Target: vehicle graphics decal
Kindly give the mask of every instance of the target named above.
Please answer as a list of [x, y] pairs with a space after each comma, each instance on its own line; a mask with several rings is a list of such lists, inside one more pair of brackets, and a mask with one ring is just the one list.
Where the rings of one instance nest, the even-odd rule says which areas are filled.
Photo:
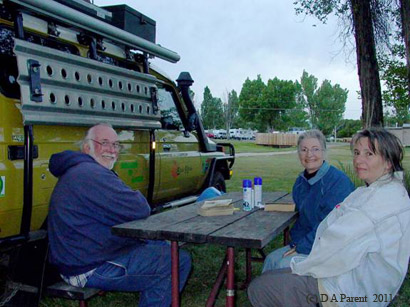
[[138, 167], [138, 162], [136, 161], [132, 162], [121, 162], [120, 164], [120, 168], [126, 170], [127, 170], [127, 174], [130, 178], [131, 176], [131, 182], [134, 183], [143, 182], [144, 180], [144, 176], [140, 175], [141, 176], [136, 176], [136, 174]]
[[174, 159], [173, 164], [173, 165], [171, 169], [171, 173], [172, 177], [176, 179], [180, 174], [180, 169], [176, 161]]
[[138, 168], [138, 162], [136, 161], [134, 162], [121, 162], [120, 164], [120, 168], [123, 169], [134, 169]]
[[6, 180], [5, 176], [0, 176], [0, 197], [4, 197], [5, 195], [5, 180]]
[[183, 172], [186, 174], [189, 174], [193, 169], [191, 166], [187, 165], [183, 168]]
[[133, 183], [143, 182], [144, 180], [144, 176], [136, 176], [138, 177], [133, 177], [131, 180], [132, 184]]
[[213, 159], [208, 158], [206, 161], [202, 161], [202, 173], [204, 174], [208, 171], [210, 164], [212, 160]]
[[176, 179], [177, 177], [183, 173], [186, 175], [188, 175], [191, 171], [192, 173], [193, 168], [191, 166], [187, 165], [183, 166], [184, 167], [179, 166], [177, 162], [174, 159], [173, 164], [173, 165], [171, 169], [171, 173], [172, 177]]

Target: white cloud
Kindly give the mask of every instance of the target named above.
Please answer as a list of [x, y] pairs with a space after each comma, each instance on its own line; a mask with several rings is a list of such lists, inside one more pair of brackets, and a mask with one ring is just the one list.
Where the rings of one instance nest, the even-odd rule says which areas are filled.
[[327, 25], [322, 25], [316, 18], [296, 16], [293, 7], [292, 1], [282, 0], [178, 0], [174, 1], [164, 0], [137, 1], [125, 0], [95, 0], [95, 5], [105, 5], [126, 4], [155, 20], [157, 24], [157, 43], [176, 52], [181, 55], [181, 60], [175, 64], [167, 63], [161, 60], [154, 60], [154, 63], [176, 80], [180, 71], [189, 71], [195, 81], [192, 88], [196, 94], [197, 105], [202, 101], [204, 87], [208, 86], [214, 96], [223, 98], [226, 92], [234, 89], [239, 93], [242, 85], [246, 78], [254, 79], [259, 73], [265, 82], [274, 77], [289, 80], [299, 79], [304, 69], [318, 78], [321, 83], [325, 78], [349, 90], [349, 95], [346, 107], [345, 118], [359, 119], [361, 112], [361, 104], [357, 97], [356, 91], [360, 89], [354, 59], [347, 62], [339, 41], [336, 23], [330, 20]]

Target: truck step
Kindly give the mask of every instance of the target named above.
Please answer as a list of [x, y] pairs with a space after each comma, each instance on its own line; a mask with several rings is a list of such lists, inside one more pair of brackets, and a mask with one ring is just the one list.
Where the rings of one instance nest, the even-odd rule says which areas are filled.
[[178, 207], [190, 204], [195, 202], [198, 198], [198, 196], [189, 196], [183, 198], [160, 205], [153, 210], [155, 212], [159, 209], [164, 209]]

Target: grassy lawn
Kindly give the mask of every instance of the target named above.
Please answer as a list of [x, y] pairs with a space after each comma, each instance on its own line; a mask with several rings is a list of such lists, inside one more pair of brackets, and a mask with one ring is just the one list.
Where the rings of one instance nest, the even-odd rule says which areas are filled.
[[287, 151], [296, 149], [294, 148], [296, 147], [286, 148], [276, 148], [271, 146], [267, 146], [255, 145], [255, 141], [241, 140], [242, 141], [236, 140], [219, 140], [214, 139], [213, 141], [216, 143], [230, 143], [234, 145], [236, 153], [256, 153], [268, 152]]
[[[227, 182], [227, 190], [232, 191], [240, 191], [242, 179], [258, 176], [263, 177], [263, 191], [291, 191], [294, 181], [299, 173], [303, 170], [295, 153], [286, 155], [247, 157], [238, 157], [235, 162], [233, 178]], [[219, 246], [207, 245], [187, 245], [183, 247], [191, 253], [193, 260], [193, 270], [182, 296], [182, 306], [204, 306], [225, 254], [225, 249]], [[89, 306], [138, 306], [138, 294], [122, 293], [108, 293], [104, 296], [93, 299], [89, 302]], [[338, 167], [340, 161], [345, 165], [351, 165], [352, 156], [348, 145], [343, 145], [330, 148], [328, 152], [328, 161]], [[391, 306], [409, 306], [410, 300], [410, 273], [407, 277], [398, 295]], [[279, 151], [269, 147], [260, 147], [250, 142], [235, 142], [237, 152], [250, 152]], [[244, 280], [244, 250], [236, 249], [236, 281]], [[66, 300], [45, 298], [42, 302], [42, 306], [78, 306], [78, 304]], [[237, 306], [250, 306], [246, 296], [246, 292], [242, 290], [237, 290]], [[265, 247], [265, 252], [268, 253], [281, 245], [281, 237]], [[217, 300], [216, 306], [225, 306], [225, 294], [223, 288]], [[403, 166], [410, 171], [410, 150], [407, 151]], [[253, 266], [253, 271], [255, 276], [260, 274], [262, 264], [256, 262]], [[286, 150], [295, 150], [291, 148]], [[282, 151], [287, 149], [279, 149]]]

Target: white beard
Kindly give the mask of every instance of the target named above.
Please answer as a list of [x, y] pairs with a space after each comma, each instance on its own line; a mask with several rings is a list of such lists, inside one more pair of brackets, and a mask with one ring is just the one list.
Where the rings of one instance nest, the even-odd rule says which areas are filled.
[[106, 164], [107, 161], [102, 160], [96, 156], [95, 151], [94, 144], [91, 142], [89, 143], [90, 147], [90, 151], [89, 155], [93, 157], [99, 164], [111, 170], [113, 169], [115, 162], [116, 164], [117, 158], [113, 155], [107, 154], [103, 154], [103, 156], [106, 156], [114, 158], [115, 159], [111, 161], [109, 165]]

